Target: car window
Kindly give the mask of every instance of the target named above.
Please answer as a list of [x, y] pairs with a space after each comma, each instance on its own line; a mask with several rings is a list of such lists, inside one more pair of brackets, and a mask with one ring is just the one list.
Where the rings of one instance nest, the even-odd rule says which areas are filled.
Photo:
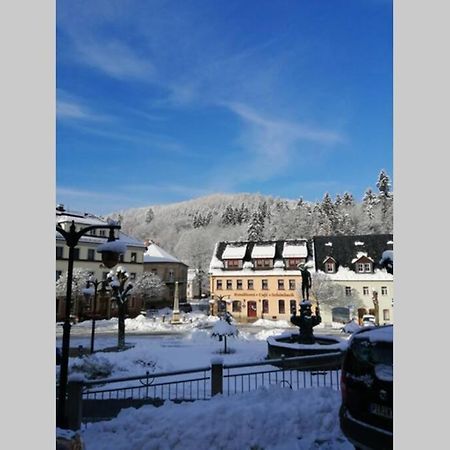
[[351, 347], [352, 352], [357, 360], [361, 362], [373, 365], [378, 364], [393, 365], [393, 349], [391, 343], [383, 342], [371, 342], [365, 339], [355, 339], [352, 344]]

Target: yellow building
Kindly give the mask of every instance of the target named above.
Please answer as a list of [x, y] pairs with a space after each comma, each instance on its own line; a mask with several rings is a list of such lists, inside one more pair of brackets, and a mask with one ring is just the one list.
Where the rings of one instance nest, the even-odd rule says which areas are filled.
[[[96, 253], [96, 247], [100, 244], [105, 242], [109, 236], [109, 229], [96, 229], [81, 237], [79, 243], [75, 249], [74, 269], [78, 268], [88, 270], [96, 280], [105, 280], [111, 269], [103, 265], [100, 253]], [[133, 238], [120, 231], [115, 235], [128, 246], [125, 254], [120, 256], [119, 264], [125, 267], [129, 273], [131, 280], [143, 273], [143, 267], [144, 253], [146, 249], [144, 243]], [[93, 225], [107, 225], [107, 222], [91, 214], [64, 210], [64, 205], [58, 205], [56, 209], [56, 222], [64, 229], [68, 231], [73, 221], [77, 229]], [[64, 237], [56, 231], [56, 280], [67, 271], [69, 248], [66, 244]], [[64, 298], [56, 298], [56, 312], [57, 320], [61, 320], [64, 316]], [[129, 300], [128, 308], [130, 313], [141, 310], [141, 306], [138, 299], [132, 296]], [[105, 305], [106, 299], [99, 299], [99, 303], [96, 309], [104, 315], [113, 314], [110, 310], [110, 305]]]
[[301, 285], [301, 275], [298, 265], [311, 259], [306, 239], [254, 242], [220, 242], [216, 244], [210, 267], [211, 314], [227, 311], [238, 321], [253, 321], [258, 319], [289, 320], [294, 309], [298, 312], [300, 299], [299, 289]]

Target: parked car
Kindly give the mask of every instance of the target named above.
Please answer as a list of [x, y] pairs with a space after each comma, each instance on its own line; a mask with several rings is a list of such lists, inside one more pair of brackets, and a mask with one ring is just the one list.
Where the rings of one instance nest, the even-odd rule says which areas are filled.
[[341, 389], [342, 401], [339, 414], [341, 430], [356, 449], [369, 450], [388, 450], [393, 448], [393, 325], [363, 328], [352, 335], [343, 361], [341, 373]]
[[185, 313], [193, 312], [192, 311], [192, 307], [190, 303], [180, 303], [179, 306], [179, 310]]
[[362, 316], [362, 326], [375, 326], [376, 324], [376, 320], [374, 315], [367, 314]]

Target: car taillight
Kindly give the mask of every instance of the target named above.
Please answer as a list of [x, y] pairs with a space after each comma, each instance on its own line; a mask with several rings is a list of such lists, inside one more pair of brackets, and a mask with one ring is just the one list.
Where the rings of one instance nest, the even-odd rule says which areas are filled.
[[342, 402], [345, 403], [347, 398], [347, 388], [346, 381], [347, 381], [346, 377], [346, 373], [343, 369], [341, 372], [340, 387], [341, 392]]

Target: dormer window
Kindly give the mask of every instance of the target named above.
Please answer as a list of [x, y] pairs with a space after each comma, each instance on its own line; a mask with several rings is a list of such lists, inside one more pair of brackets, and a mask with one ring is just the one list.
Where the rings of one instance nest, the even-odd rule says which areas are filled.
[[240, 269], [242, 266], [242, 261], [238, 259], [229, 259], [225, 261], [225, 267], [228, 269]]
[[335, 273], [336, 271], [336, 262], [333, 257], [329, 256], [324, 260], [324, 264], [325, 272], [328, 273]]
[[285, 260], [287, 268], [292, 269], [297, 269], [299, 264], [306, 262], [304, 258], [289, 258]]
[[273, 263], [272, 259], [264, 258], [260, 258], [262, 259], [256, 259], [254, 262], [255, 268], [260, 269], [265, 269], [272, 268], [272, 263]]
[[367, 263], [357, 263], [356, 266], [356, 271], [359, 273], [371, 273], [372, 271], [372, 265], [373, 264], [365, 262]]

